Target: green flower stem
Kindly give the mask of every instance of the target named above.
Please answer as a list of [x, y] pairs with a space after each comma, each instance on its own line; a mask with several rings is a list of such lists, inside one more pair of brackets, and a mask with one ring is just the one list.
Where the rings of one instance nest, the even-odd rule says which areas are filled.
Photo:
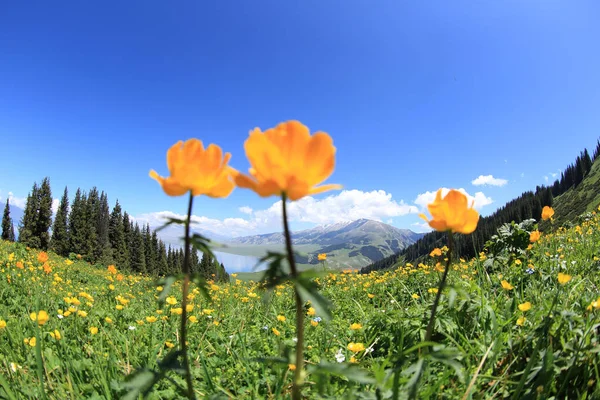
[[[298, 291], [295, 286], [296, 320], [296, 334], [297, 338], [296, 349], [296, 368], [294, 372], [294, 377], [292, 389], [292, 398], [295, 400], [301, 399], [301, 386], [303, 382], [303, 350], [304, 328], [304, 315], [302, 307], [303, 305]], [[292, 248], [291, 237], [288, 224], [286, 201], [287, 203], [287, 197], [284, 192], [282, 195], [284, 232], [286, 243], [286, 247], [288, 259], [290, 266], [292, 279], [295, 279], [298, 275]]]
[[[432, 307], [431, 315], [429, 321], [426, 331], [424, 341], [427, 342], [431, 341], [432, 336], [435, 317], [441, 296], [446, 283], [448, 273], [450, 269], [451, 260], [453, 247], [454, 245], [453, 235], [451, 231], [448, 231], [449, 249], [447, 255], [447, 259], [446, 266], [438, 287], [438, 291]], [[428, 349], [427, 347], [424, 350], [426, 354]]]
[[180, 347], [182, 352], [187, 388], [187, 397], [191, 400], [195, 399], [191, 372], [190, 368], [186, 342], [187, 304], [187, 300], [189, 288], [190, 274], [189, 260], [190, 256], [190, 231], [191, 217], [193, 202], [193, 193], [190, 191], [187, 216], [185, 224], [185, 239], [184, 260], [183, 269], [184, 277], [182, 289], [182, 309], [180, 329]]

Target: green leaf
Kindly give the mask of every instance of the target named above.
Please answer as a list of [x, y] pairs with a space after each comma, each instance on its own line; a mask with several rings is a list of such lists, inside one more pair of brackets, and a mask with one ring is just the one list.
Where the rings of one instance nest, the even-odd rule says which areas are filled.
[[211, 249], [211, 240], [204, 236], [196, 233], [194, 233], [190, 238], [190, 242], [192, 246], [196, 249], [209, 256], [215, 259], [217, 259]]
[[326, 320], [331, 320], [332, 316], [330, 308], [330, 304], [329, 300], [319, 293], [317, 286], [313, 281], [302, 276], [300, 276], [293, 280], [293, 281], [302, 301], [310, 301], [318, 315], [323, 317]]
[[160, 375], [153, 371], [146, 369], [141, 369], [129, 376], [127, 381], [121, 385], [123, 389], [127, 390], [127, 393], [120, 399], [125, 400], [136, 400], [141, 395], [145, 397], [152, 389], [152, 388], [160, 378]]
[[340, 364], [326, 362], [322, 362], [319, 364], [309, 366], [307, 369], [309, 373], [313, 373], [319, 375], [332, 375], [346, 378], [351, 381], [362, 384], [375, 384], [376, 380], [368, 371], [363, 369], [358, 366], [344, 363], [338, 363]]
[[181, 219], [169, 217], [167, 217], [168, 222], [156, 229], [154, 230], [157, 232], [158, 232], [173, 224], [185, 225], [186, 224], [186, 220], [185, 219]]
[[268, 262], [268, 266], [261, 280], [265, 284], [267, 289], [270, 289], [284, 282], [289, 279], [289, 276], [284, 269], [283, 265], [283, 261], [286, 259], [286, 255], [284, 253], [274, 252], [268, 252], [264, 257], [260, 259], [257, 266], [263, 263]]
[[183, 354], [181, 350], [172, 350], [161, 360], [157, 363], [161, 372], [171, 371], [175, 371], [177, 373], [181, 374], [185, 374], [185, 369], [179, 360], [179, 356]]

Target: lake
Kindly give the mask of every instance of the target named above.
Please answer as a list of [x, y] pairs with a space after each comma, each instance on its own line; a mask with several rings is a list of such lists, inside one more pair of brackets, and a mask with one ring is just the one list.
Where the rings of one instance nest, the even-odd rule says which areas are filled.
[[260, 270], [264, 270], [266, 266], [264, 265], [259, 266], [255, 271], [254, 267], [259, 263], [259, 258], [253, 256], [239, 255], [228, 253], [221, 252], [217, 251], [213, 251], [218, 261], [224, 265], [227, 273], [246, 272], [251, 272]]

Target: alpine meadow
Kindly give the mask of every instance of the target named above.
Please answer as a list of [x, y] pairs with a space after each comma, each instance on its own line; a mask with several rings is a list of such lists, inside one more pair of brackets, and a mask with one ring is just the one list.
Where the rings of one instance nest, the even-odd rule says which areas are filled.
[[308, 399], [437, 400], [600, 400], [600, 53], [597, 49], [599, 4], [595, 2], [441, 2], [432, 7], [395, 1], [211, 2], [108, 2], [6, 4], [0, 15], [0, 193], [0, 400]]

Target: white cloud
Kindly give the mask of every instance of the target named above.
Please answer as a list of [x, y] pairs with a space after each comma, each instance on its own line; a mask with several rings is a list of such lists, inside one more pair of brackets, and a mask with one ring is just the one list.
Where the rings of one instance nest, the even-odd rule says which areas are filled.
[[249, 215], [253, 213], [253, 209], [251, 207], [245, 206], [243, 206], [239, 208], [239, 211], [245, 214], [247, 214]]
[[[357, 190], [345, 190], [336, 195], [332, 195], [320, 200], [310, 197], [305, 197], [289, 205], [288, 212], [291, 221], [324, 224], [335, 223], [345, 221], [351, 221], [363, 218], [380, 221], [394, 217], [402, 216], [413, 213], [418, 213], [418, 208], [400, 201], [393, 200], [392, 195], [382, 190], [376, 190], [369, 192]], [[272, 221], [281, 221], [281, 201], [277, 201], [268, 210], [255, 211], [254, 216], [261, 224], [267, 224]]]
[[52, 212], [54, 216], [57, 212], [59, 205], [59, 199], [53, 199], [52, 204]]
[[[252, 230], [255, 226], [253, 222], [240, 218], [227, 218], [222, 220], [200, 216], [192, 215], [192, 228], [197, 228], [221, 235], [232, 236], [243, 234], [248, 231]], [[158, 227], [167, 222], [167, 218], [186, 219], [185, 215], [176, 213], [169, 211], [158, 212], [142, 214], [131, 218], [140, 224], [148, 224], [152, 227]]]
[[506, 185], [508, 182], [508, 180], [499, 178], [494, 178], [493, 175], [489, 175], [485, 176], [481, 175], [478, 178], [474, 179], [471, 183], [476, 186], [485, 185], [498, 186], [500, 187]]
[[552, 173], [550, 174], [552, 178], [556, 178], [558, 175], [558, 173]]
[[[14, 192], [8, 192], [7, 196], [11, 205], [19, 208], [24, 209], [26, 204], [26, 197], [15, 197], [13, 193]], [[0, 196], [0, 201], [3, 203], [7, 202], [6, 201], [6, 197], [2, 196]]]
[[523, 172], [520, 174], [521, 178], [524, 178], [525, 177], [525, 173]]
[[[305, 197], [299, 200], [288, 204], [288, 215], [290, 222], [299, 222], [319, 224], [328, 224], [365, 218], [381, 221], [396, 217], [418, 212], [418, 207], [399, 201], [393, 200], [392, 195], [382, 190], [376, 190], [369, 192], [357, 190], [345, 190], [337, 194], [318, 200], [312, 197]], [[281, 230], [282, 203], [278, 200], [265, 210], [253, 210], [247, 218], [227, 218], [222, 220], [199, 216], [192, 216], [192, 221], [200, 224], [196, 228], [227, 236], [239, 236], [256, 234], [260, 232], [272, 232]], [[154, 227], [162, 225], [167, 217], [182, 219], [186, 217], [169, 211], [164, 211], [140, 215], [135, 218], [138, 222], [147, 223]], [[241, 207], [240, 211], [244, 210], [251, 211], [250, 207]]]
[[549, 180], [548, 176], [544, 176], [543, 179], [544, 177], [545, 182], [548, 182]]
[[[494, 201], [492, 198], [487, 196], [482, 192], [478, 192], [473, 196], [469, 195], [464, 188], [459, 188], [461, 189], [456, 189], [467, 196], [469, 205], [474, 202], [474, 209], [480, 209], [485, 206], [490, 204]], [[420, 206], [424, 211], [428, 204], [433, 202], [435, 198], [437, 192], [428, 191], [418, 195], [414, 202], [416, 204]], [[447, 188], [442, 188], [442, 196], [444, 196], [448, 193], [449, 189]]]

